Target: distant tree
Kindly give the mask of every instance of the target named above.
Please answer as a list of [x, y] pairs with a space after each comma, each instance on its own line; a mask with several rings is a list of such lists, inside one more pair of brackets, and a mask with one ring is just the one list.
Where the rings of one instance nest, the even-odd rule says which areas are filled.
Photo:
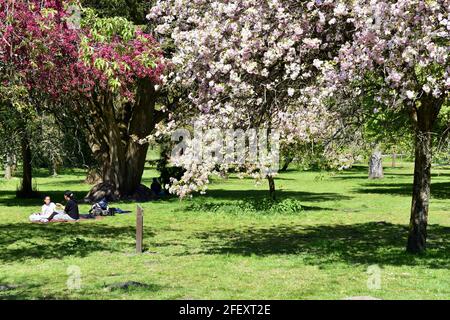
[[14, 176], [15, 171], [15, 167], [17, 163], [18, 157], [20, 154], [20, 132], [18, 132], [17, 115], [14, 110], [8, 107], [4, 102], [0, 102], [0, 153], [1, 157], [4, 162], [4, 178], [8, 180]]
[[[19, 134], [22, 165], [22, 181], [18, 195], [27, 197], [35, 194], [32, 184], [32, 154], [31, 145], [34, 121], [37, 115], [37, 106], [44, 102], [44, 92], [40, 89], [47, 85], [58, 86], [62, 79], [69, 79], [68, 73], [64, 73], [62, 68], [50, 78], [50, 69], [68, 65], [69, 60], [65, 59], [66, 53], [61, 44], [66, 43], [70, 49], [74, 35], [62, 22], [62, 16], [54, 13], [62, 10], [62, 4], [54, 1], [22, 1], [0, 0], [0, 99], [2, 107], [11, 115], [14, 120], [8, 122], [11, 135]], [[38, 82], [42, 87], [36, 86]]]
[[2, 153], [6, 159], [5, 168], [5, 179], [11, 179], [14, 173], [18, 160], [21, 160], [22, 174], [22, 180], [16, 195], [22, 197], [30, 197], [37, 194], [33, 189], [32, 172], [32, 161], [31, 144], [33, 128], [33, 123], [35, 119], [35, 114], [33, 109], [28, 106], [22, 108], [13, 105], [11, 100], [0, 100], [0, 133], [4, 133], [1, 138], [2, 148]]
[[393, 164], [395, 164], [395, 159], [396, 153], [410, 149], [411, 133], [411, 126], [408, 113], [403, 109], [398, 110], [390, 108], [387, 108], [374, 100], [376, 98], [367, 93], [364, 100], [366, 104], [363, 108], [365, 113], [363, 122], [361, 128], [364, 140], [364, 147], [369, 152], [369, 178], [373, 179], [384, 178], [382, 153], [390, 152], [393, 156]]

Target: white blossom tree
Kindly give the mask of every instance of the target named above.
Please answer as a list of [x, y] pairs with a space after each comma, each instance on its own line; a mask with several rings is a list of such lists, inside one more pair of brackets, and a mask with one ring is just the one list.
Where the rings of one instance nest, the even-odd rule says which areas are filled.
[[[313, 136], [320, 137], [330, 132], [335, 124], [335, 117], [322, 104], [316, 84], [316, 78], [324, 61], [331, 59], [345, 41], [351, 25], [346, 19], [347, 7], [340, 1], [253, 0], [209, 1], [170, 0], [157, 2], [147, 17], [157, 25], [154, 32], [170, 43], [174, 49], [172, 59], [173, 71], [165, 81], [190, 89], [185, 112], [179, 112], [165, 131], [189, 124], [195, 119], [198, 126], [204, 128], [236, 129], [265, 128], [280, 131], [282, 143], [289, 143], [295, 140], [307, 140]], [[217, 168], [213, 162], [199, 162], [187, 152], [179, 163], [187, 169], [182, 181], [175, 181], [172, 190], [183, 196], [206, 186], [209, 174]], [[258, 178], [267, 178], [272, 189], [275, 171], [267, 169], [267, 163], [261, 163], [257, 166], [246, 164], [246, 172]], [[229, 168], [228, 164], [218, 170], [225, 171]]]
[[335, 96], [342, 96], [349, 92], [363, 94], [373, 94], [381, 106], [408, 110], [415, 133], [415, 164], [410, 226], [407, 250], [413, 253], [422, 252], [425, 248], [427, 233], [428, 209], [430, 196], [432, 132], [442, 106], [449, 97], [450, 79], [450, 18], [450, 0], [400, 0], [396, 1], [384, 0], [357, 0], [349, 7], [352, 23], [355, 29], [351, 39], [339, 50], [339, 54], [333, 61], [322, 66], [328, 92]]

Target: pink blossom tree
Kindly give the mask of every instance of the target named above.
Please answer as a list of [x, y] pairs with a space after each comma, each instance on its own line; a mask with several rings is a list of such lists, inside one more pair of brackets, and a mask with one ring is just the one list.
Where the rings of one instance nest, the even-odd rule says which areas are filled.
[[[70, 79], [70, 74], [65, 66], [70, 64], [70, 54], [71, 46], [76, 36], [61, 23], [63, 16], [61, 3], [57, 1], [48, 1], [44, 3], [37, 1], [20, 1], [0, 0], [0, 100], [4, 108], [10, 108], [9, 114], [14, 115], [14, 130], [20, 133], [20, 141], [22, 153], [23, 175], [20, 195], [29, 196], [33, 194], [32, 181], [31, 152], [30, 143], [31, 137], [27, 129], [35, 112], [38, 103], [42, 97], [42, 92], [34, 87], [35, 82], [50, 90], [49, 84], [58, 83], [63, 79]], [[61, 70], [49, 76], [52, 68]], [[66, 53], [62, 50], [67, 47]]]
[[94, 188], [88, 197], [92, 199], [106, 196], [114, 199], [137, 196], [144, 167], [147, 146], [135, 142], [149, 135], [163, 114], [155, 108], [156, 93], [155, 85], [159, 83], [164, 67], [162, 52], [154, 39], [123, 18], [98, 18], [91, 10], [85, 10], [80, 27], [75, 28], [69, 24], [68, 7], [74, 3], [70, 1], [0, 0], [0, 56], [2, 85], [8, 95], [2, 97], [11, 102], [11, 93], [16, 92], [21, 95], [16, 101], [29, 104], [38, 99], [42, 106], [56, 113], [68, 113], [77, 118], [88, 133], [89, 143], [100, 167], [102, 183]]

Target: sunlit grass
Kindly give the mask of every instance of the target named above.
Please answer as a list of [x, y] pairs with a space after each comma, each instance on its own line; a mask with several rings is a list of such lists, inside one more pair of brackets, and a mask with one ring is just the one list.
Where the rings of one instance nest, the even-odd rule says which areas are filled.
[[[100, 221], [85, 221], [74, 224], [35, 225], [28, 222], [28, 214], [39, 209], [40, 200], [17, 200], [14, 196], [19, 179], [6, 182], [0, 178], [0, 284], [18, 285], [15, 289], [0, 291], [0, 298], [7, 299], [78, 299], [341, 299], [346, 297], [367, 295], [384, 299], [450, 299], [450, 169], [445, 167], [433, 168], [432, 202], [430, 210], [429, 249], [424, 256], [412, 256], [405, 253], [412, 175], [412, 164], [402, 163], [400, 168], [386, 168], [384, 180], [368, 180], [365, 167], [359, 166], [349, 171], [336, 173], [291, 171], [281, 174], [276, 181], [278, 202], [272, 205], [267, 202], [267, 184], [256, 186], [252, 180], [232, 177], [226, 180], [214, 180], [207, 195], [183, 201], [174, 198], [141, 204], [145, 211], [145, 254], [134, 255], [135, 213], [106, 218]], [[89, 185], [84, 184], [85, 173], [81, 170], [67, 170], [54, 179], [43, 171], [38, 173], [37, 186], [41, 194], [49, 194], [60, 203], [63, 191], [70, 188], [80, 198], [88, 191]], [[80, 291], [67, 290], [67, 268], [73, 265], [80, 267], [82, 285]], [[376, 264], [381, 268], [381, 289], [369, 289], [367, 268]], [[127, 290], [104, 290], [108, 285], [131, 280], [143, 283], [148, 287]], [[149, 168], [145, 173], [144, 181], [147, 185], [157, 173]], [[136, 203], [113, 204], [134, 212]], [[89, 207], [83, 204], [80, 211], [87, 212]]]

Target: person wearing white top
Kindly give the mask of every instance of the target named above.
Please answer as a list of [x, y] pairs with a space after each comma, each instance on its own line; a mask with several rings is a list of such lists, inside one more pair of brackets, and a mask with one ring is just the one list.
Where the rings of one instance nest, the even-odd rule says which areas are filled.
[[44, 199], [44, 203], [41, 209], [41, 212], [32, 214], [29, 218], [31, 222], [39, 222], [45, 219], [46, 219], [55, 212], [56, 204], [52, 202], [51, 203], [51, 198], [47, 195]]

